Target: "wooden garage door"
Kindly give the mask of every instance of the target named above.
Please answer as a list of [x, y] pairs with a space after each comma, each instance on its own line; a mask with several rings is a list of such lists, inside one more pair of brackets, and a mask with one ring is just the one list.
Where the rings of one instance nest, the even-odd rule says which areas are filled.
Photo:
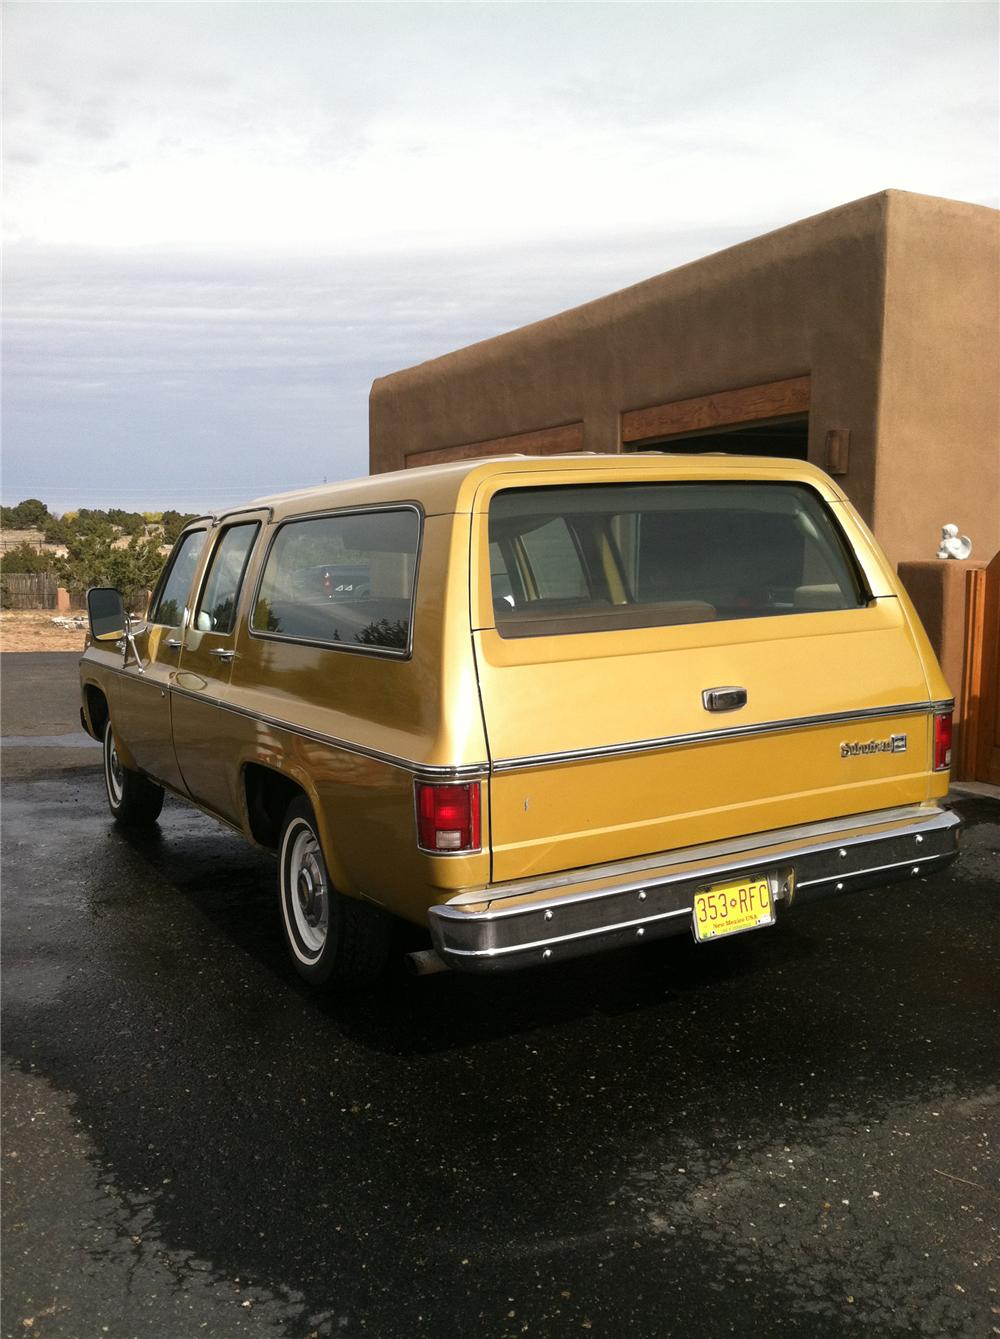
[[808, 414], [810, 406], [810, 377], [806, 375], [771, 383], [723, 391], [712, 394], [624, 412], [621, 421], [622, 442], [626, 449], [635, 449], [640, 444], [658, 439], [784, 417]]
[[965, 735], [963, 773], [975, 780], [1000, 786], [1000, 552], [987, 568], [969, 573], [970, 586], [967, 602], [965, 660]]

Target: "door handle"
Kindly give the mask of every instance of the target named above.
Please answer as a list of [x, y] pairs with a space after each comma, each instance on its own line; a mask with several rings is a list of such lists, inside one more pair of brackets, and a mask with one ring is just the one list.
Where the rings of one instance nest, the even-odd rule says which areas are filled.
[[236, 655], [235, 650], [222, 648], [213, 648], [210, 653], [221, 661], [228, 663], [233, 661]]
[[172, 638], [166, 640], [165, 644], [167, 648], [176, 650], [183, 648], [183, 642], [184, 641]]
[[745, 706], [747, 702], [747, 689], [737, 686], [727, 686], [703, 690], [702, 695], [703, 706], [706, 710], [716, 712], [733, 710]]

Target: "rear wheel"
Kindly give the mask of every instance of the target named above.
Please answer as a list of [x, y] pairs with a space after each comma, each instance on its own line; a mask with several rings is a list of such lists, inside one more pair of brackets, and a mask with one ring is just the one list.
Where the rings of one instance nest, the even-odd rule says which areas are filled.
[[144, 827], [154, 824], [161, 811], [164, 797], [163, 789], [142, 775], [125, 767], [119, 756], [110, 718], [107, 720], [104, 732], [104, 774], [109, 807], [115, 820], [124, 826]]
[[370, 984], [381, 974], [387, 961], [392, 933], [392, 917], [381, 909], [339, 893], [331, 883], [318, 834], [318, 829], [312, 808], [304, 796], [296, 798], [286, 810], [279, 850], [279, 899], [283, 931], [296, 971], [310, 983], [355, 988]]

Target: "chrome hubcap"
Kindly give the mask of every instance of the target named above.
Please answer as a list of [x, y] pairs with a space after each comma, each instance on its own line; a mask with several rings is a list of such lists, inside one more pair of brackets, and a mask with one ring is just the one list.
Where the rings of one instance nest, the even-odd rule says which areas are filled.
[[317, 954], [323, 949], [327, 937], [329, 916], [329, 894], [325, 869], [317, 840], [309, 828], [304, 826], [293, 838], [288, 871], [291, 909], [297, 933], [303, 944], [310, 953]]
[[315, 927], [324, 920], [326, 891], [314, 855], [309, 854], [298, 874], [297, 893], [301, 912], [310, 926]]

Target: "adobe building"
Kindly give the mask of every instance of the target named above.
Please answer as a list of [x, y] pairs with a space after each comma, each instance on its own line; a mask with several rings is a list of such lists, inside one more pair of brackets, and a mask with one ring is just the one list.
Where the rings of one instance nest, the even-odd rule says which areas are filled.
[[807, 458], [836, 476], [894, 561], [933, 558], [944, 522], [952, 522], [973, 539], [975, 556], [989, 559], [1000, 547], [1000, 290], [997, 210], [898, 191], [886, 191], [777, 230], [569, 311], [376, 380], [370, 395], [370, 465], [373, 472], [506, 452], [726, 451]]

